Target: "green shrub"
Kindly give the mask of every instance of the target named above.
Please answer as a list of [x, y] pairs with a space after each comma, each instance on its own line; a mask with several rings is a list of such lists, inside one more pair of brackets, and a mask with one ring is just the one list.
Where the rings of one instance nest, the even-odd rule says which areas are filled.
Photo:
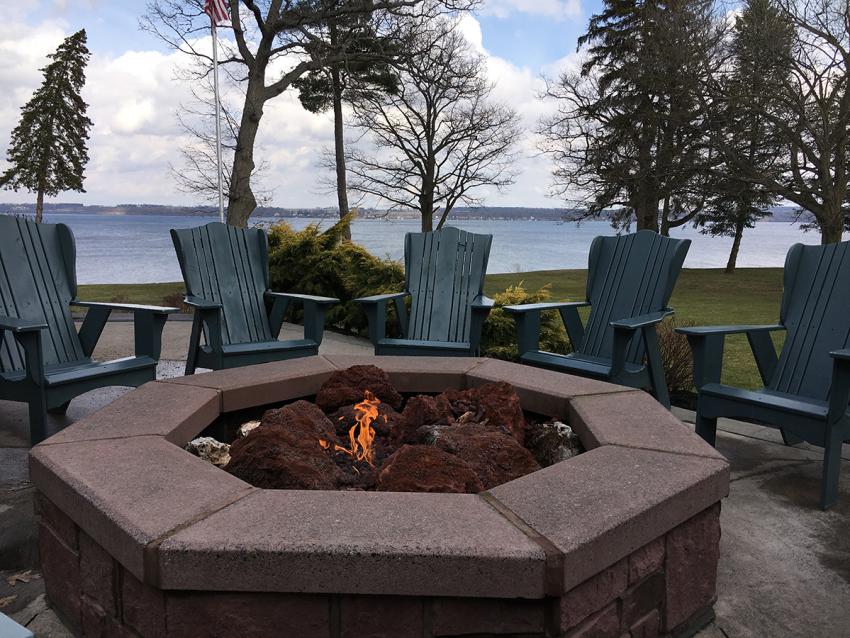
[[[549, 286], [545, 286], [535, 292], [526, 291], [521, 283], [493, 296], [496, 305], [484, 326], [482, 337], [482, 356], [515, 361], [518, 360], [517, 333], [514, 319], [500, 307], [504, 306], [547, 302], [550, 298]], [[547, 311], [541, 315], [541, 326], [540, 349], [564, 354], [570, 352], [570, 345], [558, 311]]]
[[[367, 331], [366, 317], [359, 305], [352, 301], [358, 297], [402, 291], [404, 287], [404, 268], [395, 261], [379, 259], [360, 246], [344, 240], [345, 230], [352, 220], [348, 216], [323, 232], [316, 223], [297, 231], [284, 222], [269, 228], [269, 261], [272, 290], [340, 298], [341, 303], [329, 309], [326, 324], [328, 328], [347, 333], [365, 335]], [[301, 320], [300, 308], [290, 319]], [[389, 335], [396, 324], [391, 316]]]
[[[325, 231], [313, 224], [298, 232], [284, 222], [269, 228], [269, 257], [271, 286], [273, 290], [339, 298], [343, 302], [329, 310], [326, 324], [329, 329], [352, 334], [365, 335], [368, 328], [365, 315], [359, 305], [352, 301], [358, 297], [403, 291], [405, 282], [403, 266], [398, 262], [377, 258], [360, 246], [344, 240], [346, 226], [352, 221], [347, 217]], [[545, 302], [551, 297], [547, 286], [533, 293], [526, 291], [520, 284], [495, 295], [496, 306], [484, 326], [482, 348], [484, 356], [512, 360], [518, 359], [515, 322], [500, 307], [506, 305]], [[545, 312], [541, 320], [541, 348], [554, 352], [569, 352], [569, 344], [558, 312]], [[393, 304], [388, 305], [388, 335], [398, 336]], [[302, 318], [298, 308], [287, 318], [298, 321]]]
[[676, 396], [693, 394], [695, 390], [693, 382], [693, 361], [692, 352], [686, 337], [674, 331], [678, 327], [692, 327], [696, 323], [692, 321], [678, 322], [674, 319], [670, 318], [659, 324], [657, 330], [663, 366], [669, 391], [672, 395]]

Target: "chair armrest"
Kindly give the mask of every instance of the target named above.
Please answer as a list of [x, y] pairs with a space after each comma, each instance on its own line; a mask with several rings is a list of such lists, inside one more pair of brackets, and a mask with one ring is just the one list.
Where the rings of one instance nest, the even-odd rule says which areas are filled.
[[47, 328], [48, 327], [46, 323], [40, 323], [30, 320], [13, 317], [4, 316], [0, 316], [0, 330], [7, 330], [13, 333], [36, 332]]
[[304, 310], [304, 338], [313, 341], [319, 346], [323, 339], [326, 310], [329, 306], [339, 303], [339, 299], [334, 298], [290, 293], [282, 293], [270, 291], [266, 291], [265, 296], [273, 300], [269, 315], [269, 323], [272, 335], [277, 338], [282, 327], [285, 314], [290, 302], [294, 301], [302, 303]]
[[330, 305], [339, 303], [341, 301], [336, 298], [290, 293], [285, 293], [270, 291], [266, 291], [265, 294], [268, 297], [299, 301], [307, 303], [313, 303], [321, 305]]
[[404, 292], [384, 294], [377, 295], [354, 299], [355, 303], [366, 304], [371, 304], [384, 303], [398, 299], [406, 298], [410, 293], [406, 291]]
[[494, 300], [484, 295], [479, 295], [471, 301], [471, 312], [469, 337], [470, 351], [473, 356], [480, 356], [480, 348], [483, 326], [495, 304]]
[[691, 327], [676, 328], [676, 332], [687, 337], [691, 347], [694, 359], [694, 383], [697, 389], [709, 383], [719, 383], [721, 378], [725, 339], [726, 335], [746, 334], [761, 377], [764, 384], [768, 385], [775, 371], [778, 358], [769, 332], [785, 329], [781, 324], [769, 324], [767, 325], [746, 325]]
[[828, 402], [828, 413], [827, 417], [829, 425], [837, 424], [845, 418], [850, 402], [850, 349], [841, 349], [829, 352], [833, 360], [833, 368]]
[[201, 310], [208, 310], [221, 309], [223, 304], [210, 300], [204, 298], [191, 295], [186, 295], [184, 298], [184, 303], [189, 306]]
[[161, 353], [161, 334], [169, 314], [178, 313], [178, 308], [104, 302], [89, 302], [73, 300], [69, 303], [76, 307], [83, 307], [89, 309], [77, 334], [85, 356], [91, 356], [113, 310], [133, 312], [134, 318], [134, 329], [135, 351], [136, 356], [147, 356], [157, 361]]
[[520, 305], [504, 306], [502, 309], [511, 314], [521, 314], [531, 312], [537, 312], [549, 310], [557, 310], [569, 308], [578, 308], [590, 306], [590, 302], [585, 301], [579, 302], [552, 302]]
[[691, 327], [684, 327], [676, 328], [676, 332], [684, 335], [696, 337], [703, 337], [717, 335], [728, 335], [750, 333], [759, 333], [768, 332], [785, 329], [784, 325], [776, 324], [768, 325], [743, 325], [721, 326]]
[[521, 358], [525, 353], [539, 350], [540, 325], [542, 312], [552, 310], [558, 310], [573, 348], [577, 348], [584, 338], [584, 330], [578, 309], [592, 305], [587, 301], [580, 301], [576, 302], [552, 302], [507, 306], [502, 306], [503, 310], [512, 315], [517, 325], [518, 348]]
[[491, 298], [487, 297], [483, 295], [479, 295], [472, 301], [471, 306], [473, 310], [485, 310], [489, 311], [494, 307], [495, 301]]
[[644, 314], [639, 316], [610, 322], [610, 325], [616, 329], [629, 330], [636, 330], [645, 327], [657, 324], [667, 317], [673, 314], [673, 309], [666, 309], [658, 312]]
[[376, 295], [355, 299], [354, 302], [362, 305], [367, 318], [368, 330], [368, 336], [372, 344], [376, 346], [386, 336], [387, 306], [390, 301], [394, 302], [399, 325], [403, 338], [407, 338], [408, 317], [405, 299], [411, 294], [407, 291]]
[[151, 312], [165, 314], [171, 314], [179, 311], [173, 307], [165, 307], [123, 303], [101, 302], [90, 302], [77, 300], [73, 300], [69, 303], [74, 307], [94, 308], [134, 312]]

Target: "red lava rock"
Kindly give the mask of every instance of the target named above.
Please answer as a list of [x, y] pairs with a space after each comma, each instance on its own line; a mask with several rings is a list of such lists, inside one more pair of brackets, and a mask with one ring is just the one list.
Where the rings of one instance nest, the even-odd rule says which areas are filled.
[[486, 490], [541, 469], [532, 454], [511, 436], [487, 425], [469, 424], [442, 428], [435, 431], [435, 446], [462, 459], [474, 470]]
[[231, 459], [225, 470], [256, 487], [268, 489], [335, 489], [341, 477], [341, 472], [332, 459], [319, 445], [318, 439], [312, 431], [305, 437], [296, 428], [260, 427], [241, 439], [235, 441], [231, 447]]
[[513, 386], [506, 382], [495, 382], [465, 390], [449, 390], [443, 394], [451, 404], [454, 415], [459, 417], [468, 412], [476, 414], [476, 421], [480, 417], [486, 418], [488, 426], [501, 428], [513, 436], [520, 445], [524, 443], [525, 427], [525, 422], [519, 398]]
[[391, 456], [386, 461], [378, 476], [377, 491], [449, 493], [478, 493], [484, 489], [480, 480], [469, 464], [459, 457], [432, 446], [412, 445], [404, 445]]
[[449, 424], [453, 419], [452, 407], [444, 395], [433, 396], [427, 395], [419, 395], [409, 398], [402, 413], [403, 420], [402, 429], [393, 430], [391, 439], [398, 444], [403, 443], [413, 443], [416, 439], [416, 431], [423, 425]]
[[354, 404], [362, 400], [366, 390], [371, 391], [377, 398], [395, 408], [400, 408], [403, 398], [391, 384], [387, 373], [378, 367], [371, 365], [359, 365], [335, 372], [331, 376], [321, 387], [316, 397], [316, 404], [328, 414], [343, 406]]
[[320, 437], [332, 437], [335, 432], [335, 425], [322, 411], [316, 404], [304, 400], [300, 400], [280, 408], [266, 411], [262, 418], [261, 426], [296, 430], [302, 436], [313, 436], [314, 439]]

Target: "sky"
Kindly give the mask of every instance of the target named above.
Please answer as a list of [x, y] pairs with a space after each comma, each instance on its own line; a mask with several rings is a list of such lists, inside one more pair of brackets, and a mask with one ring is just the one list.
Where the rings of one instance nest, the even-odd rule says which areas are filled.
[[[180, 166], [179, 149], [187, 142], [175, 116], [181, 104], [190, 104], [190, 86], [176, 77], [187, 56], [167, 49], [159, 40], [137, 27], [145, 3], [135, 0], [46, 0], [7, 6], [0, 44], [0, 172], [6, 168], [5, 150], [22, 107], [42, 82], [39, 70], [62, 39], [81, 28], [87, 29], [91, 54], [84, 93], [94, 125], [89, 145], [90, 161], [86, 171], [85, 193], [63, 193], [50, 201], [105, 205], [132, 203], [196, 205], [198, 197], [178, 191], [169, 166]], [[464, 17], [461, 27], [473, 46], [487, 57], [487, 74], [495, 87], [493, 97], [517, 110], [526, 132], [519, 147], [517, 182], [504, 192], [484, 192], [486, 206], [558, 207], [559, 201], [549, 197], [550, 162], [538, 153], [532, 130], [552, 106], [537, 99], [545, 76], [552, 76], [575, 61], [576, 42], [591, 15], [600, 9], [601, 0], [484, 0], [477, 13]], [[267, 103], [259, 134], [258, 154], [268, 167], [262, 179], [270, 191], [271, 205], [289, 208], [332, 206], [335, 199], [319, 181], [321, 150], [331, 145], [333, 128], [330, 114], [313, 115], [303, 110], [291, 91]], [[35, 197], [27, 192], [0, 192], [0, 202], [32, 202]]]

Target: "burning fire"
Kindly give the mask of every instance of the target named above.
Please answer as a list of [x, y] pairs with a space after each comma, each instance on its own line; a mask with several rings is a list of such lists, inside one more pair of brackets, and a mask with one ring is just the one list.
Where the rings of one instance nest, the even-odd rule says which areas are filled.
[[319, 438], [319, 443], [322, 448], [327, 450], [332, 448], [336, 451], [344, 453], [352, 457], [356, 461], [364, 461], [370, 465], [374, 465], [374, 451], [373, 444], [376, 434], [372, 424], [379, 415], [378, 407], [381, 401], [371, 392], [366, 390], [364, 396], [364, 400], [355, 405], [355, 417], [356, 423], [350, 428], [349, 433], [350, 449]]

